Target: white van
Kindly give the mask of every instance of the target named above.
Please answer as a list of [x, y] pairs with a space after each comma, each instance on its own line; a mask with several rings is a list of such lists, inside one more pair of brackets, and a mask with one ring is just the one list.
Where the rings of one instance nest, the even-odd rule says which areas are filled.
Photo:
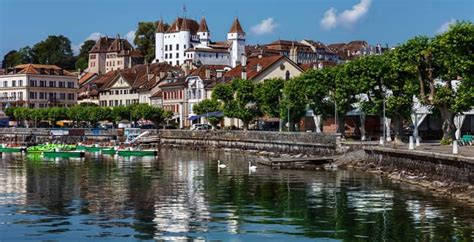
[[193, 124], [190, 129], [191, 130], [211, 130], [212, 128], [212, 126], [208, 124], [203, 124], [197, 123], [199, 124]]

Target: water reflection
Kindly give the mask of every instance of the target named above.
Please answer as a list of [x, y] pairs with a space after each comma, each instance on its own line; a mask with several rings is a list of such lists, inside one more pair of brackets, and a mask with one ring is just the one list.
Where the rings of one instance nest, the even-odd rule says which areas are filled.
[[[327, 172], [282, 171], [259, 167], [257, 172], [249, 173], [246, 158], [236, 154], [170, 150], [163, 150], [159, 160], [152, 158], [111, 158], [92, 156], [84, 160], [57, 160], [46, 161], [13, 156], [3, 156], [0, 163], [0, 240], [111, 240], [143, 239], [148, 240], [183, 240], [187, 239], [256, 241], [264, 239], [289, 240], [311, 240], [319, 238], [349, 241], [363, 239], [381, 241], [446, 240], [473, 241], [474, 210], [446, 200], [433, 197], [420, 190], [361, 173], [345, 171]], [[226, 163], [227, 168], [217, 169], [217, 158]]]

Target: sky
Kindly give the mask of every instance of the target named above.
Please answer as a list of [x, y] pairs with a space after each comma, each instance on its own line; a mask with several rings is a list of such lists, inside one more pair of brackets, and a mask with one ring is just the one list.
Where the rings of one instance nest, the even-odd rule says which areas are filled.
[[51, 35], [64, 35], [70, 39], [74, 50], [78, 51], [81, 44], [88, 39], [96, 39], [100, 36], [125, 36], [131, 39], [139, 21], [156, 21], [161, 18], [170, 23], [177, 17], [185, 15], [198, 20], [205, 15], [213, 41], [221, 41], [225, 39], [233, 20], [237, 16], [247, 34], [247, 44], [262, 44], [281, 39], [294, 40], [309, 39], [318, 40], [326, 43], [347, 42], [353, 40], [365, 40], [372, 44], [395, 45], [417, 35], [433, 36], [444, 31], [456, 20], [466, 20], [474, 22], [474, 0], [0, 0], [0, 60], [9, 51], [27, 46], [31, 46]]

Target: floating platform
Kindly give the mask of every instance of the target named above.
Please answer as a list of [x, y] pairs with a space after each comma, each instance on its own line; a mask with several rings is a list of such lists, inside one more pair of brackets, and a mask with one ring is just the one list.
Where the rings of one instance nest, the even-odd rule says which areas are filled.
[[119, 156], [126, 157], [130, 157], [135, 156], [139, 157], [150, 156], [157, 156], [158, 154], [158, 152], [154, 150], [118, 150], [117, 152]]
[[43, 153], [43, 157], [52, 158], [81, 158], [85, 156], [85, 152], [81, 151], [44, 151]]
[[296, 168], [301, 167], [306, 165], [315, 166], [319, 166], [324, 165], [330, 163], [334, 161], [334, 157], [306, 157], [296, 158], [288, 157], [285, 157], [281, 158], [274, 158], [260, 159], [256, 160], [257, 163], [262, 165], [274, 167], [281, 167]]

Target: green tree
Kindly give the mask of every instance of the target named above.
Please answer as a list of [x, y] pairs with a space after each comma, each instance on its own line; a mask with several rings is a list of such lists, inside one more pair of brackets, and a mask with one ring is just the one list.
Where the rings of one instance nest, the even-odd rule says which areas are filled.
[[21, 48], [19, 51], [13, 50], [7, 53], [4, 57], [2, 64], [2, 68], [8, 68], [13, 67], [17, 65], [23, 64], [32, 63], [32, 57], [31, 48], [28, 46]]
[[[193, 106], [193, 110], [195, 114], [201, 115], [212, 112], [221, 112], [222, 110], [221, 106], [217, 100], [211, 99], [207, 99], [200, 102]], [[213, 127], [216, 128], [219, 123], [223, 120], [223, 117], [206, 117], [206, 118]]]
[[56, 65], [65, 69], [71, 70], [75, 68], [75, 61], [71, 47], [71, 43], [69, 39], [61, 35], [57, 36], [51, 35], [53, 36], [48, 36], [48, 38], [34, 45], [32, 49], [33, 62], [40, 64], [47, 64]]
[[255, 96], [263, 114], [269, 117], [280, 117], [280, 108], [281, 110], [280, 104], [283, 98], [282, 95], [282, 91], [284, 87], [284, 80], [280, 78], [275, 78], [269, 79], [261, 83], [256, 84], [255, 89]]
[[260, 111], [257, 104], [254, 92], [255, 86], [250, 80], [234, 79], [230, 85], [224, 84], [220, 84], [216, 85], [213, 95], [213, 99], [223, 102], [223, 107], [224, 115], [231, 118], [237, 118], [242, 120], [244, 129], [247, 130], [251, 121], [260, 115]]
[[144, 57], [146, 62], [151, 63], [155, 57], [155, 38], [156, 24], [153, 22], [139, 22], [138, 27], [135, 33], [134, 43], [137, 47], [137, 48], [141, 53]]
[[75, 66], [76, 70], [83, 70], [87, 69], [88, 65], [89, 51], [92, 49], [96, 42], [93, 40], [87, 40], [81, 45], [80, 52], [77, 57], [77, 61], [75, 62]]
[[[442, 120], [443, 140], [452, 140], [454, 137], [454, 114], [467, 110], [474, 106], [472, 95], [468, 93], [472, 90], [472, 79], [474, 75], [474, 25], [470, 22], [458, 22], [455, 24], [451, 25], [448, 31], [439, 35], [432, 39], [424, 37], [418, 37], [408, 41], [407, 44], [412, 46], [416, 52], [412, 51], [410, 61], [416, 66], [418, 75], [419, 85], [419, 99], [422, 103], [436, 108], [440, 111]], [[453, 84], [453, 80], [460, 80], [461, 83], [456, 90]]]

